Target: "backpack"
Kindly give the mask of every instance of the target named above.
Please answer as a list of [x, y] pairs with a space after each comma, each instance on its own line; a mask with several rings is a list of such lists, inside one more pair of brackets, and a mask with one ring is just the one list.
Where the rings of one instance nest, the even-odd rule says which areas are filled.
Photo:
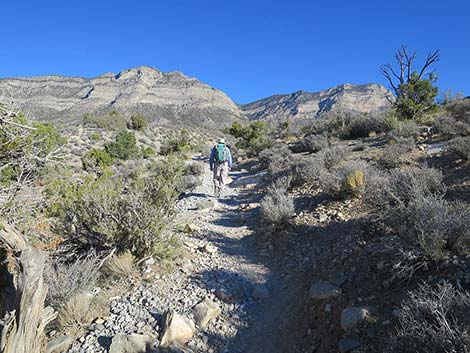
[[218, 163], [222, 163], [226, 161], [226, 148], [224, 144], [217, 144], [215, 147], [215, 161]]

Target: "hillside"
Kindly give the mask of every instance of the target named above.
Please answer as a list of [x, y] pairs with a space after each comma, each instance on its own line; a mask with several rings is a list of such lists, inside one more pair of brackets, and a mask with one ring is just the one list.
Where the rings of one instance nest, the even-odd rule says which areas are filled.
[[300, 123], [320, 116], [328, 111], [343, 110], [361, 112], [372, 112], [385, 110], [390, 107], [391, 92], [383, 86], [376, 84], [355, 85], [347, 84], [314, 93], [300, 91], [290, 94], [276, 95], [244, 105], [238, 105], [223, 92], [200, 81], [178, 72], [165, 73], [150, 67], [143, 66], [122, 71], [118, 74], [107, 73], [95, 78], [68, 77], [51, 75], [47, 76], [11, 78], [0, 79], [0, 102], [7, 103], [13, 102], [32, 119], [54, 121], [59, 125], [75, 125], [81, 122], [85, 113], [98, 116], [117, 112], [128, 118], [134, 114], [140, 114], [150, 119], [154, 125], [164, 126], [181, 125], [202, 127], [208, 129], [218, 128], [231, 124], [234, 120], [261, 119], [271, 122], [283, 121], [288, 119]]
[[319, 117], [326, 112], [342, 110], [366, 113], [385, 110], [390, 108], [390, 102], [393, 98], [393, 94], [388, 89], [381, 85], [375, 84], [353, 85], [349, 84], [345, 84], [333, 88], [312, 93], [310, 92], [300, 91], [289, 94], [276, 95], [241, 106], [241, 108], [247, 118], [253, 120], [283, 121], [289, 119], [297, 122], [301, 122], [314, 117]]
[[222, 92], [206, 84], [177, 72], [165, 73], [153, 68], [143, 66], [122, 71], [118, 74], [108, 73], [89, 79], [77, 77], [49, 76], [4, 79], [0, 79], [0, 101], [7, 102], [13, 101], [32, 117], [42, 120], [58, 120], [63, 123], [74, 124], [86, 114], [98, 115], [116, 111], [125, 115], [141, 114], [151, 119], [159, 125], [182, 123], [189, 125], [212, 127], [240, 118], [240, 113], [236, 104]]

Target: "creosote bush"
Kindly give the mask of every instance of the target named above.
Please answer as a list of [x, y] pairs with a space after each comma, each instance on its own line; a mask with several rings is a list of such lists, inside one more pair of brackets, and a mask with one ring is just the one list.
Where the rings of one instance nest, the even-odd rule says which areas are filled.
[[93, 147], [90, 151], [85, 154], [82, 158], [82, 165], [84, 170], [96, 172], [102, 172], [106, 168], [110, 166], [114, 163], [114, 158], [106, 150], [102, 150], [94, 148]]
[[276, 131], [271, 131], [265, 121], [255, 121], [243, 127], [239, 122], [234, 122], [231, 127], [224, 131], [238, 139], [237, 147], [247, 149], [250, 154], [257, 155], [263, 150], [272, 147], [274, 141], [273, 134]]
[[180, 181], [184, 173], [184, 163], [176, 158], [172, 158], [152, 165], [145, 175], [137, 171], [127, 178], [105, 174], [97, 178], [85, 177], [78, 181], [65, 180], [53, 182], [48, 190], [51, 203], [48, 213], [56, 218], [56, 230], [65, 236], [67, 242], [79, 248], [116, 249], [121, 252], [129, 250], [136, 256], [144, 256], [154, 250], [157, 245], [162, 249], [168, 242], [162, 231], [172, 212], [175, 200], [179, 193], [178, 189]]
[[88, 127], [99, 128], [107, 130], [115, 131], [124, 130], [127, 126], [127, 121], [125, 117], [120, 113], [116, 111], [112, 111], [101, 115], [95, 115], [88, 113], [83, 118], [83, 124]]
[[433, 287], [427, 284], [421, 284], [417, 290], [410, 292], [400, 311], [399, 322], [397, 330], [397, 336], [393, 340], [389, 351], [408, 353], [450, 353], [457, 352], [466, 353], [470, 352], [470, 318], [468, 314], [470, 310], [470, 293], [455, 289], [449, 282]]
[[168, 155], [174, 153], [181, 153], [188, 152], [195, 147], [192, 143], [189, 134], [186, 130], [182, 130], [176, 137], [171, 137], [166, 139], [162, 144], [159, 152], [163, 155]]
[[273, 184], [269, 187], [266, 195], [261, 202], [261, 214], [263, 219], [268, 223], [272, 225], [276, 228], [282, 228], [286, 227], [293, 216], [295, 211], [292, 197], [287, 192], [291, 179], [290, 177], [282, 177], [273, 182]]
[[147, 118], [141, 115], [132, 115], [130, 121], [129, 123], [128, 121], [128, 128], [135, 130], [141, 131], [145, 129], [148, 126], [149, 122]]
[[122, 131], [118, 133], [114, 141], [106, 144], [105, 149], [108, 154], [114, 158], [125, 160], [137, 157], [139, 154], [139, 149], [136, 144], [136, 139], [134, 133], [126, 130], [122, 130]]

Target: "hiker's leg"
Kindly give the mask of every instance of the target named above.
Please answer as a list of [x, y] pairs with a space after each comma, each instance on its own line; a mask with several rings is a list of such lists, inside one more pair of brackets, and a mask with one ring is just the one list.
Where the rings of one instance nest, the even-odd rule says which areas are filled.
[[220, 170], [220, 165], [215, 164], [214, 166], [213, 173], [214, 194], [217, 198], [220, 192], [220, 181], [219, 183], [220, 176], [219, 178]]
[[225, 190], [225, 186], [227, 181], [228, 175], [228, 167], [227, 163], [225, 163], [221, 165], [220, 170], [221, 168], [220, 175], [220, 188], [221, 194], [223, 194]]

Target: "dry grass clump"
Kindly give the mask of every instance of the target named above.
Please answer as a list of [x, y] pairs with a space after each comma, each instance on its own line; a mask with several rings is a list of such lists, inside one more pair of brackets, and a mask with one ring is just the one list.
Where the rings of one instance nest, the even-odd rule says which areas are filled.
[[135, 274], [135, 266], [134, 268], [135, 258], [133, 254], [127, 251], [120, 254], [111, 256], [109, 259], [107, 259], [103, 265], [102, 271], [106, 276], [114, 278], [130, 277]]
[[435, 287], [425, 284], [420, 285], [418, 289], [409, 294], [401, 309], [397, 334], [392, 341], [390, 352], [417, 353], [450, 353], [457, 352], [466, 353], [470, 352], [470, 318], [468, 314], [470, 310], [470, 293], [456, 289], [448, 282]]

